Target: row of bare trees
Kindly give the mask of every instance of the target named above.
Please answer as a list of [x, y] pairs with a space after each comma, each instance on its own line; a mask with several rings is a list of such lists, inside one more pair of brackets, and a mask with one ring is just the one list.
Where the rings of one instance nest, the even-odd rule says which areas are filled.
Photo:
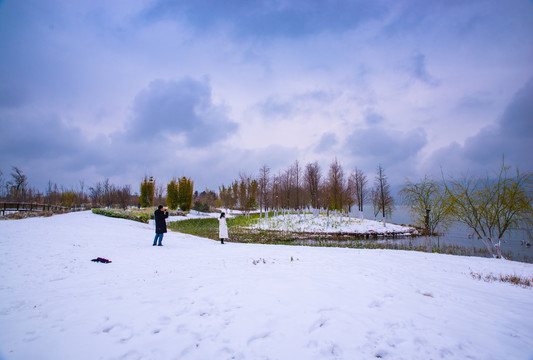
[[[91, 186], [87, 187], [84, 182], [80, 181], [78, 189], [66, 188], [50, 181], [44, 193], [29, 185], [28, 178], [19, 167], [13, 166], [10, 178], [6, 179], [0, 170], [0, 200], [8, 202], [30, 203], [36, 203], [69, 207], [108, 207], [125, 208], [136, 205], [146, 207], [156, 204], [165, 204], [170, 200], [175, 210], [174, 204], [177, 199], [182, 210], [187, 211], [192, 207], [193, 195], [193, 181], [189, 178], [174, 179], [166, 186], [162, 184], [156, 184], [155, 179], [146, 176], [141, 183], [140, 190], [141, 196], [133, 192], [130, 185], [114, 185], [108, 178]], [[172, 189], [176, 188], [177, 194], [168, 199], [168, 188]]]
[[325, 177], [318, 162], [312, 162], [302, 166], [298, 160], [285, 169], [273, 175], [270, 168], [266, 165], [260, 168], [257, 176], [241, 173], [238, 179], [228, 186], [222, 185], [219, 189], [220, 199], [223, 207], [231, 208], [236, 207], [246, 211], [258, 207], [261, 212], [270, 209], [300, 209], [309, 207], [319, 209], [350, 211], [355, 204], [362, 213], [365, 204], [370, 201], [373, 205], [375, 215], [381, 213], [383, 217], [390, 216], [394, 205], [394, 201], [384, 168], [379, 164], [375, 177], [373, 185], [370, 185], [366, 174], [361, 169], [356, 168], [347, 175], [336, 157], [331, 163]]
[[120, 186], [112, 184], [108, 178], [91, 186], [87, 187], [83, 181], [80, 181], [78, 189], [66, 188], [50, 181], [48, 183], [46, 190], [42, 192], [34, 188], [29, 185], [28, 178], [19, 167], [13, 166], [10, 174], [10, 178], [6, 179], [0, 170], [0, 200], [12, 202], [26, 202], [64, 206], [70, 208], [88, 206], [97, 207], [101, 206], [126, 208], [128, 206], [137, 204], [138, 200], [138, 196], [133, 194], [129, 185]]

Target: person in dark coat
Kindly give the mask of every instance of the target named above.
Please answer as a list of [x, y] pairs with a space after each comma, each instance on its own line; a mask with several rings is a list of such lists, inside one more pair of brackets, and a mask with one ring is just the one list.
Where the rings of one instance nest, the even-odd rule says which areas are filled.
[[163, 234], [167, 232], [166, 222], [165, 219], [169, 217], [168, 209], [162, 210], [164, 206], [159, 205], [157, 210], [154, 212], [155, 226], [155, 230], [156, 234], [154, 239], [153, 246], [163, 246], [162, 244]]

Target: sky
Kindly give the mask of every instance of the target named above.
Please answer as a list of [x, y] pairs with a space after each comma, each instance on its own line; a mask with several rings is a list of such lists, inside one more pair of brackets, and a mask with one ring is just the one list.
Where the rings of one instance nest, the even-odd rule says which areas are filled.
[[394, 187], [427, 175], [455, 177], [496, 171], [504, 156], [506, 164], [531, 172], [533, 163], [533, 0], [416, 1], [310, 0], [219, 1], [215, 0], [176, 1], [172, 0], [0, 1], [0, 170], [7, 181], [13, 165], [21, 169], [34, 187], [44, 190], [49, 181], [75, 190], [108, 179], [118, 185], [130, 184], [135, 192], [144, 176], [153, 176], [159, 184], [166, 184], [174, 177], [190, 176], [197, 189], [217, 189], [244, 174], [255, 175], [266, 164], [274, 176], [298, 160], [302, 166], [318, 160], [324, 176], [336, 158], [347, 175], [357, 167], [373, 178], [380, 164]]

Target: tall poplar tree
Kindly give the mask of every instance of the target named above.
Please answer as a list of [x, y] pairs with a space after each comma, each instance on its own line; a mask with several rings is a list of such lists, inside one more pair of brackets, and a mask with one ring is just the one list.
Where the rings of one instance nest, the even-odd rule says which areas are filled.
[[153, 205], [154, 196], [155, 192], [155, 182], [153, 178], [153, 177], [148, 178], [146, 175], [145, 177], [141, 183], [140, 192], [140, 196], [139, 201], [142, 207], [149, 207]]
[[183, 177], [178, 180], [178, 200], [179, 206], [182, 211], [188, 212], [192, 208], [193, 196], [193, 181], [189, 178]]
[[169, 184], [167, 186], [167, 203], [170, 209], [172, 210], [176, 210], [179, 204], [179, 199], [178, 195], [179, 189], [177, 180], [174, 177]]

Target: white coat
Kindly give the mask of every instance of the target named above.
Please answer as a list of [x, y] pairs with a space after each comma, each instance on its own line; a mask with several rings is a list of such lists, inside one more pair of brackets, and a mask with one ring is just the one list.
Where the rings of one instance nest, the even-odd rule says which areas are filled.
[[228, 233], [227, 225], [225, 216], [221, 218], [219, 218], [219, 238], [222, 239], [227, 239], [229, 238]]

